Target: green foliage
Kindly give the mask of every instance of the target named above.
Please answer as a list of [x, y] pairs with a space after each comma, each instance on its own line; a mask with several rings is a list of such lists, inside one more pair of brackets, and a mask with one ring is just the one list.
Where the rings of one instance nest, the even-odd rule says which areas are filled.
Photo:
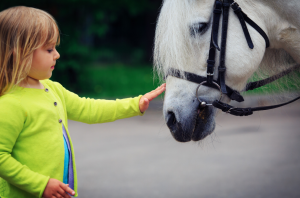
[[[284, 93], [295, 92], [299, 91], [299, 86], [297, 82], [298, 79], [300, 79], [300, 72], [296, 72], [281, 78], [280, 78], [272, 83], [270, 83], [266, 85], [259, 88], [255, 89], [251, 91], [246, 92], [245, 95], [260, 95], [271, 94]], [[261, 80], [263, 80], [254, 75], [250, 80], [249, 82], [253, 82]], [[264, 78], [264, 79], [269, 77], [268, 76]], [[295, 76], [290, 76], [293, 75]]]
[[135, 96], [142, 95], [154, 89], [159, 85], [158, 80], [153, 82], [153, 76], [152, 69], [151, 65], [139, 66], [127, 66], [123, 64], [119, 63], [120, 64], [104, 65], [101, 66], [97, 65], [87, 68], [78, 80], [80, 83], [76, 85], [79, 86], [79, 89], [84, 90], [80, 95], [82, 96], [96, 98], [118, 98], [131, 97]]

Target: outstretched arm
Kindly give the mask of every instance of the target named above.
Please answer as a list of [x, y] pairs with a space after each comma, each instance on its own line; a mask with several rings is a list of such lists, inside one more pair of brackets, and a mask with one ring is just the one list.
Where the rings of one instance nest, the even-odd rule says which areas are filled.
[[140, 110], [142, 113], [148, 109], [150, 101], [151, 101], [159, 95], [164, 92], [166, 88], [166, 84], [165, 83], [163, 84], [154, 90], [146, 94], [140, 98], [139, 105]]
[[135, 116], [140, 115], [149, 107], [149, 102], [162, 93], [165, 89], [165, 84], [162, 85], [155, 90], [148, 93], [143, 96], [142, 95], [134, 98], [130, 98], [111, 100], [98, 100], [86, 98], [82, 98], [75, 94], [67, 90], [61, 85], [58, 83], [50, 81], [47, 81], [52, 88], [56, 89], [57, 93], [61, 94], [60, 96], [65, 104], [68, 119], [82, 122], [90, 124], [110, 122], [120, 119], [127, 118]]

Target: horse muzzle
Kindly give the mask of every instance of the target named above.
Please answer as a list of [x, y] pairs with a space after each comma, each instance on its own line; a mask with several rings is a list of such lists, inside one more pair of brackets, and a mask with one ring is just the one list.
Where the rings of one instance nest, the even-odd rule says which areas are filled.
[[[198, 141], [203, 139], [207, 136], [212, 133], [215, 128], [215, 123], [214, 119], [215, 113], [215, 109], [211, 106], [202, 107], [200, 101], [194, 98], [193, 102], [185, 107], [185, 105], [170, 106], [164, 107], [165, 116], [165, 120], [167, 124], [174, 139], [180, 142]], [[212, 103], [209, 101], [201, 100], [207, 103]]]

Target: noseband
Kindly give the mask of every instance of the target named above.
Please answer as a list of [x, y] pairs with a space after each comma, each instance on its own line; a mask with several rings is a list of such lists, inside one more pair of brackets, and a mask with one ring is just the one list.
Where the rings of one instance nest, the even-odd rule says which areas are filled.
[[[226, 48], [228, 25], [229, 11], [230, 7], [233, 9], [239, 20], [247, 43], [250, 49], [254, 48], [252, 40], [247, 27], [246, 22], [254, 28], [264, 39], [266, 44], [266, 48], [270, 47], [270, 43], [267, 34], [253, 21], [246, 15], [234, 0], [216, 0], [213, 13], [213, 18], [209, 56], [207, 63], [207, 76], [205, 77], [187, 72], [182, 76], [180, 71], [176, 69], [170, 69], [165, 78], [170, 75], [179, 78], [184, 79], [199, 84], [196, 90], [196, 96], [200, 103], [200, 108], [204, 108], [207, 106], [213, 106], [220, 109], [224, 112], [237, 116], [245, 116], [252, 115], [254, 111], [268, 110], [280, 107], [300, 99], [300, 97], [286, 103], [272, 106], [249, 108], [237, 108], [221, 102], [222, 96], [223, 94], [228, 96], [232, 100], [243, 103], [244, 99], [239, 92], [231, 88], [225, 84], [225, 75], [226, 69], [225, 62]], [[219, 100], [215, 100], [212, 104], [208, 104], [205, 102], [200, 100], [198, 96], [198, 90], [203, 85], [219, 90], [221, 92], [221, 96]], [[300, 65], [297, 65], [292, 68], [269, 78], [262, 80], [248, 83], [243, 91], [247, 91], [255, 89], [270, 83], [288, 74], [300, 66]], [[215, 60], [216, 50], [220, 51], [220, 61], [218, 69], [218, 79], [214, 81]], [[221, 44], [221, 49], [218, 45], [219, 24], [221, 15], [223, 13]]]

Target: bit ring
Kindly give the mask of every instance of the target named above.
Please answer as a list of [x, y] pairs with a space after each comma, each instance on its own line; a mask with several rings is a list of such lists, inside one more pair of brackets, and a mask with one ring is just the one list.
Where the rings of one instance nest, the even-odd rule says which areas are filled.
[[[200, 100], [198, 96], [198, 91], [200, 87], [206, 83], [208, 82], [206, 81], [204, 81], [198, 85], [196, 91], [196, 96], [198, 100], [199, 101], [201, 106], [204, 108], [206, 106], [212, 106], [212, 104], [206, 104], [206, 102]], [[223, 96], [223, 92], [222, 94], [221, 88], [216, 82], [212, 82], [219, 90], [221, 94], [219, 100], [220, 102], [222, 98]]]

